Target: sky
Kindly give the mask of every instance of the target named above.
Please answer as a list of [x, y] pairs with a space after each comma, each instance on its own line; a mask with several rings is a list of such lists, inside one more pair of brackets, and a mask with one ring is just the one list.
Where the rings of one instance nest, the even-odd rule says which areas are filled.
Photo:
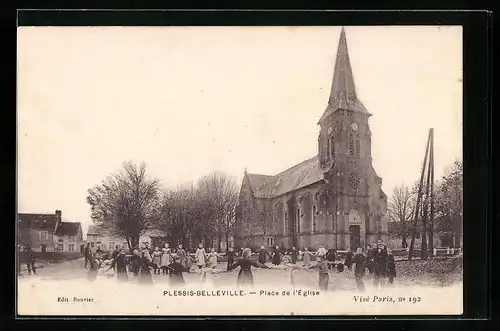
[[[241, 181], [244, 171], [273, 175], [317, 154], [318, 121], [327, 106], [341, 26], [317, 27], [18, 27], [18, 98], [17, 102], [18, 156], [18, 211], [28, 213], [62, 211], [63, 220], [81, 222], [85, 234], [90, 223], [90, 207], [86, 202], [87, 190], [98, 184], [109, 174], [120, 170], [124, 161], [145, 162], [151, 175], [160, 179], [165, 188], [197, 179], [213, 171], [223, 171]], [[404, 26], [346, 27], [347, 42], [358, 97], [371, 114], [373, 167], [383, 179], [383, 190], [390, 196], [395, 186], [413, 184], [420, 176], [429, 128], [434, 128], [435, 179], [439, 179], [447, 166], [462, 158], [462, 29], [458, 26]]]

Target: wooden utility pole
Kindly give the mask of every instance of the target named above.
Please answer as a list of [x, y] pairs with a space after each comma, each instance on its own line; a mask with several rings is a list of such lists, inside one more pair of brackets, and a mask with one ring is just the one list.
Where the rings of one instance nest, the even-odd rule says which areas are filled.
[[434, 228], [434, 142], [434, 130], [432, 127], [430, 130], [431, 143], [430, 141], [430, 161], [429, 159], [430, 167], [430, 214], [429, 235], [429, 239], [430, 257], [433, 258], [433, 250], [434, 246], [433, 242]]
[[411, 241], [409, 249], [408, 260], [412, 259], [415, 240], [417, 230], [418, 226], [418, 220], [420, 213], [420, 206], [422, 198], [422, 192], [426, 167], [429, 154], [429, 150], [431, 138], [432, 128], [429, 132], [429, 137], [427, 143], [421, 175], [419, 184], [418, 188], [417, 199], [415, 207], [413, 226]]

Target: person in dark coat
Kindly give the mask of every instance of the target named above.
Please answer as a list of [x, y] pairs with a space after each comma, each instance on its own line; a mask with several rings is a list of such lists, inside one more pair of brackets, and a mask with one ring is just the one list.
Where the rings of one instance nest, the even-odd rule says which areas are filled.
[[256, 262], [251, 260], [251, 253], [250, 249], [245, 249], [243, 253], [243, 257], [234, 263], [229, 269], [230, 271], [240, 266], [240, 270], [238, 274], [237, 283], [237, 287], [246, 286], [253, 286], [253, 275], [251, 269], [252, 266], [259, 268], [270, 268], [265, 265]]
[[225, 255], [227, 259], [227, 270], [229, 271], [231, 266], [235, 263], [234, 262], [236, 255], [234, 251], [233, 252], [233, 248], [229, 248]]
[[259, 253], [259, 263], [261, 264], [265, 264], [267, 261], [267, 257], [268, 253], [263, 245], [262, 247], [261, 245], [261, 249]]
[[388, 282], [389, 284], [393, 284], [394, 278], [396, 277], [396, 273], [395, 262], [394, 257], [391, 250], [387, 250], [387, 272]]
[[319, 277], [318, 281], [319, 289], [322, 291], [327, 291], [328, 289], [329, 279], [329, 275], [328, 271], [332, 262], [326, 260], [325, 256], [321, 255], [317, 257], [317, 263], [316, 268], [318, 268], [318, 273]]
[[167, 267], [169, 270], [170, 280], [170, 284], [172, 287], [183, 286], [185, 283], [182, 273], [187, 271], [186, 267], [181, 264], [181, 259], [178, 255], [174, 257], [174, 262], [168, 265]]
[[367, 258], [366, 265], [369, 272], [369, 274], [373, 274], [374, 268], [374, 253], [376, 249], [375, 244], [371, 245], [373, 246], [368, 246], [366, 253]]
[[84, 249], [84, 253], [85, 263], [84, 267], [87, 268], [87, 264], [89, 264], [90, 266], [92, 254], [90, 246], [90, 242], [89, 244], [88, 242]]
[[153, 284], [153, 281], [152, 276], [150, 271], [150, 267], [154, 268], [158, 268], [158, 265], [150, 261], [145, 251], [143, 251], [141, 255], [141, 257], [139, 261], [139, 272], [138, 276], [139, 280], [139, 283], [145, 285]]
[[33, 270], [34, 275], [35, 274], [37, 273], [36, 270], [35, 261], [36, 259], [34, 253], [31, 248], [32, 247], [28, 245], [26, 248], [26, 255], [25, 255], [28, 272], [29, 276]]
[[378, 288], [379, 284], [382, 288], [385, 283], [385, 279], [387, 272], [387, 252], [383, 244], [379, 244], [377, 249], [373, 252], [374, 274], [374, 288]]
[[[118, 245], [116, 245], [114, 250], [111, 255], [111, 259], [113, 260], [120, 254], [120, 250]], [[116, 265], [112, 268], [116, 271]]]
[[360, 291], [364, 291], [365, 287], [364, 288], [363, 278], [365, 274], [365, 271], [367, 258], [364, 252], [363, 253], [363, 248], [359, 246], [357, 249], [356, 254], [355, 254], [353, 259], [355, 264], [355, 268], [354, 270], [356, 285], [358, 290]]
[[298, 253], [295, 247], [292, 247], [291, 251], [290, 255], [291, 253], [291, 260], [292, 264], [296, 264], [298, 256]]
[[275, 265], [279, 265], [281, 262], [281, 253], [278, 246], [276, 246], [272, 255], [272, 263]]
[[130, 261], [130, 271], [133, 273], [134, 277], [137, 277], [139, 273], [140, 269], [141, 261], [141, 257], [140, 253], [138, 249], [134, 249]]
[[124, 282], [128, 280], [128, 276], [126, 268], [127, 268], [125, 254], [125, 250], [123, 249], [122, 248], [114, 258], [111, 264], [111, 266], [105, 271], [109, 271], [112, 268], [116, 270], [117, 277], [117, 281]]
[[98, 245], [96, 251], [97, 254], [101, 254], [102, 253], [102, 249], [101, 249], [100, 245]]
[[329, 250], [328, 248], [326, 255], [326, 260], [331, 263], [328, 263], [328, 268], [330, 269], [334, 267], [334, 263], [336, 259], [336, 252], [334, 248], [330, 248]]
[[347, 251], [345, 260], [345, 264], [350, 271], [352, 269], [353, 259], [354, 255], [350, 248], [348, 248]]
[[22, 245], [18, 245], [18, 255], [17, 268], [17, 272], [19, 276], [22, 275], [21, 268], [22, 268], [22, 264], [25, 263], [26, 259], [25, 258], [25, 253], [23, 248]]

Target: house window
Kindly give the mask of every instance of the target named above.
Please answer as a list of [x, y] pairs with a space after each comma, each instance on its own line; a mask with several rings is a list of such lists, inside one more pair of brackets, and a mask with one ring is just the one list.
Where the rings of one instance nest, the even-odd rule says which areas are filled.
[[69, 236], [69, 241], [75, 241], [75, 236]]
[[48, 231], [40, 231], [40, 240], [43, 241], [48, 241]]
[[59, 237], [58, 242], [62, 242], [61, 243], [65, 241], [61, 238], [60, 239]]
[[317, 210], [316, 205], [313, 205], [312, 212], [312, 231], [313, 233], [316, 232], [316, 216]]
[[95, 245], [95, 243], [93, 242], [89, 243], [92, 245], [89, 245], [93, 248]]
[[354, 154], [354, 137], [352, 133], [350, 135], [349, 133], [348, 146], [349, 150], [349, 154], [350, 156], [354, 156], [355, 152]]
[[69, 245], [68, 243], [68, 251], [75, 251], [75, 244], [70, 243]]
[[58, 246], [56, 247], [57, 251], [63, 251], [64, 249], [64, 245], [60, 243], [56, 245]]

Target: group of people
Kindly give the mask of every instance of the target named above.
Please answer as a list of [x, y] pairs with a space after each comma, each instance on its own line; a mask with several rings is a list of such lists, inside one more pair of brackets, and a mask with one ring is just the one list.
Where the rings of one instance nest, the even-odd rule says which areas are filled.
[[[301, 252], [294, 247], [287, 251], [282, 250], [277, 246], [268, 251], [263, 245], [258, 253], [258, 261], [252, 260], [252, 249], [243, 247], [237, 251], [231, 248], [225, 254], [220, 254], [213, 248], [208, 252], [201, 243], [193, 254], [188, 254], [181, 244], [173, 251], [167, 242], [163, 248], [156, 247], [152, 250], [146, 242], [143, 247], [132, 250], [132, 254], [127, 257], [125, 249], [117, 246], [107, 261], [102, 259], [102, 251], [97, 251], [93, 254], [88, 245], [85, 249], [85, 266], [90, 265], [88, 274], [90, 280], [95, 280], [100, 269], [103, 268], [104, 274], [113, 269], [119, 282], [128, 281], [130, 272], [141, 284], [153, 284], [152, 274], [168, 275], [171, 286], [181, 286], [185, 284], [183, 273], [195, 272], [201, 275], [200, 284], [213, 284], [213, 275], [218, 273], [225, 272], [240, 268], [237, 279], [237, 286], [244, 286], [253, 285], [252, 267], [271, 269], [284, 269], [288, 271], [290, 284], [294, 286], [294, 272], [298, 269], [318, 269], [318, 287], [324, 291], [328, 290], [329, 278], [329, 271], [336, 265], [339, 272], [343, 271], [344, 265], [351, 271], [354, 265], [355, 280], [358, 290], [363, 291], [364, 287], [363, 279], [367, 270], [373, 275], [375, 288], [384, 286], [386, 278], [391, 285], [396, 275], [394, 257], [383, 241], [379, 241], [370, 246], [365, 253], [363, 247], [357, 247], [356, 252], [347, 251], [344, 262], [337, 262], [337, 251], [333, 248], [327, 249], [322, 244], [316, 252], [310, 251], [306, 248]], [[227, 261], [227, 268], [218, 268], [219, 260], [224, 256]], [[316, 265], [311, 263], [312, 258], [316, 260]], [[269, 258], [271, 265], [267, 264]], [[301, 265], [296, 262], [303, 261]]]
[[368, 247], [365, 254], [363, 247], [360, 246], [356, 248], [356, 253], [353, 253], [349, 250], [346, 255], [345, 264], [350, 271], [354, 263], [354, 272], [356, 284], [359, 291], [364, 291], [364, 284], [363, 279], [368, 269], [369, 274], [373, 274], [374, 284], [374, 288], [384, 287], [387, 279], [388, 284], [392, 284], [396, 275], [395, 260], [391, 250], [386, 248], [387, 247], [381, 239], [377, 242]]

